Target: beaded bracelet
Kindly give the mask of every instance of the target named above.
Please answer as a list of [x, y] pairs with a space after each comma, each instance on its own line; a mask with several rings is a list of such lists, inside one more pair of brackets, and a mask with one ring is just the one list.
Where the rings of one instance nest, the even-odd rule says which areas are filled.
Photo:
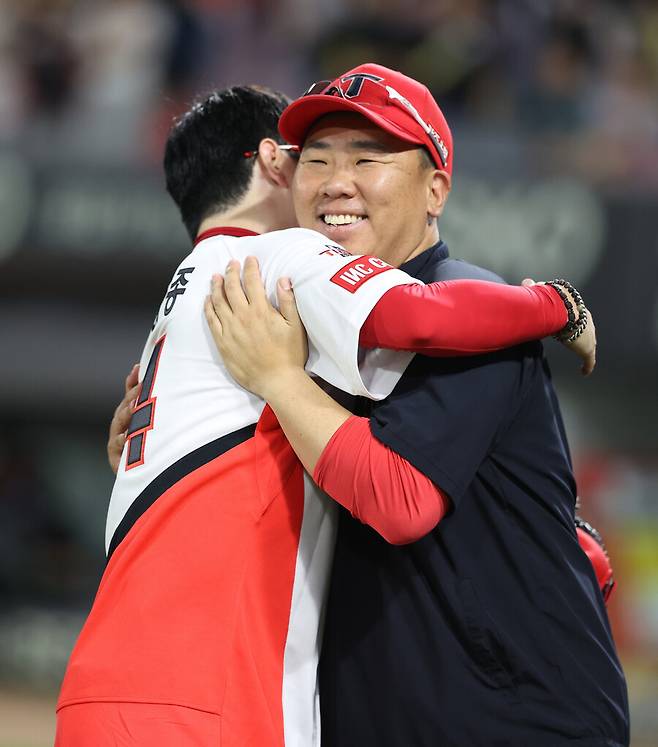
[[[546, 282], [546, 284], [554, 288], [562, 300], [567, 311], [568, 320], [565, 327], [554, 337], [560, 341], [569, 343], [573, 342], [583, 334], [588, 324], [588, 313], [580, 294], [571, 283], [561, 278]], [[577, 319], [573, 304], [563, 289], [563, 288], [571, 294], [579, 315]]]

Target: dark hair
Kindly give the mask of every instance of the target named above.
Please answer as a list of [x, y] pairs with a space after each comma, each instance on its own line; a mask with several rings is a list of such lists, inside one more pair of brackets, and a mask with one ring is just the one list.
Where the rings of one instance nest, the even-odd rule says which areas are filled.
[[245, 152], [256, 150], [262, 139], [268, 137], [283, 143], [277, 128], [280, 114], [290, 101], [285, 95], [260, 86], [237, 86], [215, 92], [195, 102], [189, 110], [177, 120], [171, 130], [165, 147], [164, 164], [167, 190], [179, 208], [182, 220], [191, 238], [195, 238], [201, 223], [207, 216], [236, 204], [245, 194], [251, 181], [255, 159], [243, 157]]

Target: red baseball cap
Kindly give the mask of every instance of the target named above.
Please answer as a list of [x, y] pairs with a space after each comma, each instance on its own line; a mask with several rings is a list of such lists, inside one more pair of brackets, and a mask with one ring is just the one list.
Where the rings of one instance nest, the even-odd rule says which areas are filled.
[[331, 81], [322, 81], [313, 85], [306, 94], [293, 102], [283, 111], [279, 121], [279, 130], [283, 138], [290, 144], [302, 146], [310, 127], [321, 117], [329, 113], [340, 111], [357, 112], [399, 139], [427, 147], [438, 168], [451, 174], [453, 157], [452, 135], [444, 115], [426, 86], [399, 72], [376, 64], [368, 63], [354, 68]]

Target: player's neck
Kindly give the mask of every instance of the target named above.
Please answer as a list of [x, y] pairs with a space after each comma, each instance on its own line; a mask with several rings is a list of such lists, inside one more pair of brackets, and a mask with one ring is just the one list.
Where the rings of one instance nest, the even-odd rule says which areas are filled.
[[254, 216], [250, 216], [247, 214], [241, 214], [234, 211], [221, 212], [208, 217], [203, 220], [199, 228], [197, 236], [213, 228], [224, 227], [242, 228], [259, 234], [264, 233], [271, 229], [266, 225], [266, 221], [259, 220]]
[[291, 227], [296, 224], [288, 193], [261, 182], [254, 183], [237, 204], [225, 210], [206, 217], [199, 228], [199, 233], [214, 228], [225, 226], [247, 229], [260, 234]]

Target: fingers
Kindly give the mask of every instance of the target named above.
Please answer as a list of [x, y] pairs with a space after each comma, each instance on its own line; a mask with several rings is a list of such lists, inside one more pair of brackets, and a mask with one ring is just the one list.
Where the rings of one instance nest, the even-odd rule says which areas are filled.
[[280, 278], [277, 284], [277, 294], [279, 305], [279, 310], [281, 314], [288, 322], [301, 324], [301, 320], [299, 316], [293, 291], [289, 278]]
[[258, 261], [255, 257], [247, 257], [245, 261], [243, 275], [244, 290], [247, 298], [250, 305], [265, 308], [268, 303], [264, 285], [261, 276]]
[[127, 433], [123, 432], [119, 434], [114, 438], [114, 442], [116, 449], [119, 453], [119, 458], [125, 444], [127, 437]]
[[[114, 411], [112, 422], [112, 428], [117, 421], [122, 427], [118, 430], [125, 430], [129, 422], [134, 407], [134, 403], [139, 394], [140, 385], [136, 383], [129, 388], [127, 387], [123, 398]], [[125, 383], [128, 384], [128, 378]]]
[[225, 292], [225, 278], [219, 274], [215, 274], [212, 278], [210, 299], [216, 315], [220, 319], [228, 319], [233, 313]]
[[596, 363], [596, 348], [597, 344], [596, 329], [593, 317], [590, 311], [587, 309], [588, 319], [588, 328], [585, 333], [589, 339], [589, 350], [582, 367], [581, 371], [584, 376], [589, 376], [594, 370]]
[[583, 358], [583, 362], [581, 368], [581, 372], [583, 376], [589, 376], [592, 372], [594, 368], [595, 364], [595, 353], [593, 352], [588, 354]]
[[[240, 263], [235, 260], [231, 260], [226, 268], [223, 285], [225, 295], [232, 312], [236, 313], [248, 307], [249, 302], [242, 287], [240, 276]], [[221, 320], [221, 312], [219, 315]]]
[[117, 414], [116, 418], [119, 430], [124, 431], [127, 429], [131, 419], [139, 393], [140, 387], [141, 386], [137, 385], [127, 391], [122, 404], [121, 408]]
[[522, 286], [526, 287], [530, 287], [535, 285], [536, 284], [534, 280], [530, 278], [524, 278], [521, 284]]
[[[204, 312], [208, 325], [213, 336], [216, 341], [221, 340], [223, 331], [221, 322], [216, 312], [216, 308], [213, 299], [207, 295], [204, 304]], [[213, 291], [214, 289], [214, 283], [213, 285]]]
[[126, 439], [126, 433], [134, 410], [134, 406], [139, 393], [140, 385], [136, 383], [129, 387], [132, 382], [136, 380], [139, 366], [135, 365], [126, 380], [126, 391], [124, 397], [115, 410], [110, 426], [107, 447], [108, 460], [111, 468], [116, 475]]
[[135, 363], [132, 368], [125, 381], [125, 394], [127, 392], [138, 384], [139, 370], [139, 363]]
[[596, 330], [593, 318], [590, 312], [589, 322], [590, 328], [590, 332], [593, 341], [592, 344], [591, 351], [586, 358], [582, 368], [582, 372], [584, 376], [589, 376], [593, 371], [596, 365], [596, 348], [597, 344], [596, 335]]
[[116, 437], [117, 435], [126, 431], [129, 425], [134, 409], [135, 403], [139, 393], [139, 386], [135, 386], [127, 391], [124, 398], [115, 411], [110, 428], [110, 440]]

